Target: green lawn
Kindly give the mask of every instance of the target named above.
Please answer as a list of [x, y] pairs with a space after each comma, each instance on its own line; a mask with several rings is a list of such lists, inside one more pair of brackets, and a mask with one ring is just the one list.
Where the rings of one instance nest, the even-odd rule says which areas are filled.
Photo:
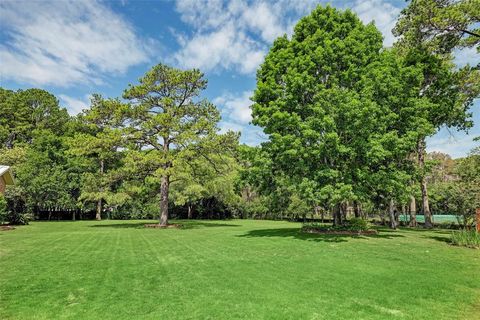
[[448, 231], [382, 231], [379, 236], [357, 238], [298, 234], [298, 223], [242, 220], [228, 221], [191, 221], [188, 228], [163, 230], [142, 228], [144, 221], [35, 222], [11, 231], [0, 231], [0, 319], [278, 319], [480, 319], [480, 251], [447, 245]]

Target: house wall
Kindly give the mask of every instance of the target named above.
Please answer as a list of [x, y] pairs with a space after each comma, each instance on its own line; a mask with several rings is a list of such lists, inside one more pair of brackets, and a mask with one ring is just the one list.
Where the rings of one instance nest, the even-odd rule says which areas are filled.
[[6, 184], [4, 179], [1, 175], [0, 178], [0, 193], [4, 193], [5, 191]]

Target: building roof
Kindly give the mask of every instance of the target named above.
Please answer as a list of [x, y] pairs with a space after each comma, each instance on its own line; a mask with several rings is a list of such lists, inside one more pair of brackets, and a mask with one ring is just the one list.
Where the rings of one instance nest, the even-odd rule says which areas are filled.
[[0, 177], [3, 177], [6, 184], [9, 185], [13, 185], [15, 184], [13, 175], [11, 170], [9, 166], [0, 165]]

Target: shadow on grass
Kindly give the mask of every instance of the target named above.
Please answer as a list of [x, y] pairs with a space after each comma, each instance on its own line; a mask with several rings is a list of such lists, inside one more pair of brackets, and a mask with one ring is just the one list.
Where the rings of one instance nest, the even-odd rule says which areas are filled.
[[427, 238], [436, 240], [442, 242], [446, 243], [451, 244], [451, 238], [446, 236], [432, 236], [430, 237], [425, 237]]
[[279, 237], [292, 238], [302, 240], [312, 241], [319, 242], [345, 242], [349, 239], [365, 239], [369, 238], [390, 239], [401, 237], [405, 237], [403, 235], [395, 234], [388, 234], [366, 235], [342, 235], [320, 234], [305, 233], [301, 232], [299, 228], [283, 228], [279, 229], [267, 229], [253, 230], [246, 233], [242, 235], [238, 235], [238, 237], [252, 238], [257, 237]]
[[183, 229], [191, 229], [201, 227], [239, 227], [240, 225], [225, 223], [212, 222], [192, 221], [178, 221], [178, 223], [183, 225]]
[[[210, 227], [238, 227], [239, 225], [224, 223], [209, 222], [193, 221], [174, 221], [175, 224], [180, 224], [183, 226], [178, 229], [192, 229], [205, 227], [209, 228]], [[145, 228], [144, 226], [145, 224], [156, 223], [156, 221], [143, 221], [145, 222], [129, 223], [114, 223], [98, 224], [92, 225], [89, 227], [102, 228], [135, 228], [140, 229]]]
[[144, 228], [144, 225], [148, 223], [149, 222], [143, 222], [139, 223], [120, 223], [110, 224], [112, 223], [100, 224], [91, 225], [88, 227], [103, 228]]

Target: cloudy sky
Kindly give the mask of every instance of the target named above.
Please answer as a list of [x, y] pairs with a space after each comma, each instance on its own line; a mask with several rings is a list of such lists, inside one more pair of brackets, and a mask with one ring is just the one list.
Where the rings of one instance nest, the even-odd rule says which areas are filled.
[[[214, 102], [222, 112], [221, 128], [242, 131], [242, 142], [253, 145], [258, 144], [265, 139], [261, 129], [249, 124], [251, 119], [249, 98], [255, 86], [255, 72], [274, 39], [284, 33], [290, 34], [299, 18], [309, 13], [316, 5], [329, 3], [333, 6], [344, 9], [349, 8], [356, 12], [364, 22], [374, 21], [383, 34], [385, 46], [391, 46], [395, 40], [391, 32], [398, 15], [405, 4], [405, 0], [389, 0], [318, 1], [308, 0], [249, 1], [192, 0], [166, 1], [136, 1], [132, 0], [116, 1], [17, 1], [1, 0], [0, 5], [0, 86], [11, 89], [38, 87], [43, 88], [55, 94], [72, 115], [89, 106], [89, 96], [93, 93], [100, 93], [108, 97], [119, 97], [129, 83], [135, 84], [138, 78], [153, 65], [161, 62], [183, 68], [200, 68], [206, 75], [210, 84], [204, 95]], [[475, 126], [468, 135], [445, 129], [428, 141], [429, 149], [449, 153], [455, 157], [463, 156], [475, 145], [471, 138], [480, 135], [480, 104], [478, 100], [473, 109]], [[479, 63], [480, 59], [474, 50], [465, 50], [457, 53], [457, 64]]]

